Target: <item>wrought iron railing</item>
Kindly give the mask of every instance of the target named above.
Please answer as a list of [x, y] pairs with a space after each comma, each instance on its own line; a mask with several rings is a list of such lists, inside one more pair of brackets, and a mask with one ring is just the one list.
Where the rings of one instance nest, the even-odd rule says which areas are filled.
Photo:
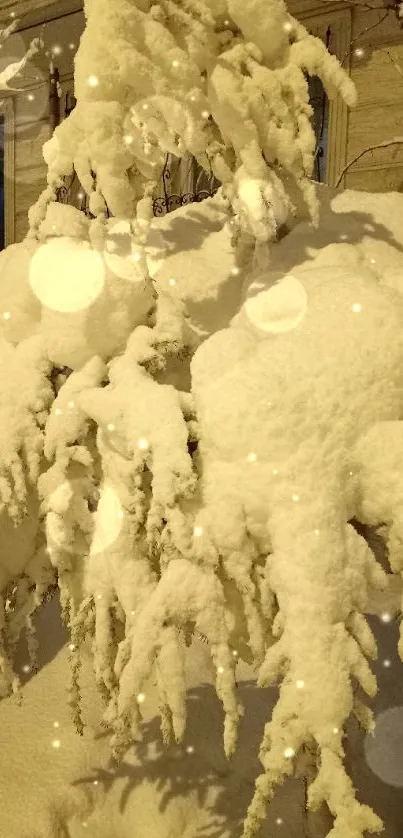
[[186, 191], [175, 193], [170, 193], [170, 188], [173, 180], [178, 173], [178, 165], [182, 162], [168, 153], [165, 163], [162, 175], [162, 179], [163, 195], [155, 198], [153, 204], [153, 208], [154, 216], [160, 216], [193, 202], [200, 202], [214, 195], [220, 187], [220, 183], [216, 180], [212, 174], [208, 175], [199, 165], [193, 157], [189, 156], [187, 160], [188, 164], [188, 173], [184, 180], [189, 185], [193, 182], [194, 188]]
[[[173, 168], [178, 167], [179, 160], [168, 153], [162, 175], [162, 183], [163, 195], [154, 197], [153, 206], [153, 214], [158, 217], [190, 203], [200, 202], [216, 193], [221, 183], [205, 173], [193, 157], [188, 157], [190, 178], [186, 178], [186, 186], [190, 185], [193, 179], [196, 188], [170, 194], [170, 187], [174, 177]], [[88, 198], [81, 186], [75, 172], [63, 185], [58, 191], [57, 200], [61, 203], [72, 205], [83, 211], [87, 215], [91, 215], [88, 203]], [[53, 131], [60, 122], [61, 118], [59, 72], [52, 62], [50, 70], [50, 89], [49, 98], [50, 125]], [[65, 98], [64, 117], [67, 118], [76, 105], [76, 100], [71, 93], [67, 91]], [[203, 182], [202, 188], [197, 188], [197, 183]]]

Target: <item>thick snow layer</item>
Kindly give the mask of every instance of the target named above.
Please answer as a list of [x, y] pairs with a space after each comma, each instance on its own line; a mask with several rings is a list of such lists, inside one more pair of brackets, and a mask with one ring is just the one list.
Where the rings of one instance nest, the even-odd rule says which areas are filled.
[[169, 287], [173, 296], [177, 296], [185, 302], [185, 310], [191, 323], [204, 337], [226, 326], [240, 308], [239, 284], [243, 284], [244, 294], [252, 281], [263, 280], [265, 287], [293, 274], [294, 270], [310, 266], [315, 259], [315, 264], [338, 271], [351, 267], [355, 271], [359, 265], [381, 282], [392, 285], [397, 284], [402, 264], [403, 240], [400, 220], [403, 209], [403, 196], [399, 193], [385, 193], [379, 194], [347, 191], [341, 192], [324, 187], [317, 187], [321, 221], [319, 229], [314, 229], [296, 195], [292, 196], [298, 206], [296, 225], [281, 241], [271, 248], [269, 266], [263, 277], [236, 268], [228, 232], [224, 229], [225, 219], [219, 194], [213, 198], [184, 207], [155, 221], [155, 226], [166, 242], [166, 254], [156, 278], [159, 288]]
[[[328, 547], [336, 529], [332, 505], [325, 507], [322, 486], [335, 498], [326, 470], [313, 472], [312, 448], [303, 448], [310, 435], [303, 406], [319, 418], [340, 417], [334, 424], [329, 470], [336, 469], [340, 432], [343, 444], [354, 443], [358, 427], [365, 431], [373, 418], [398, 419], [401, 367], [394, 362], [402, 349], [393, 329], [400, 310], [403, 196], [319, 191], [323, 222], [318, 232], [302, 220], [271, 250], [269, 267], [264, 273], [236, 271], [219, 197], [181, 210], [157, 222], [151, 258], [158, 293], [170, 295], [183, 309], [196, 346], [203, 338], [192, 365], [194, 391], [200, 410], [204, 464], [203, 490], [218, 543], [236, 541], [238, 499], [244, 501], [248, 528], [263, 554], [268, 550], [266, 525], [268, 497], [281, 504], [260, 468], [259, 458], [291, 459], [298, 441], [307, 482], [302, 485], [316, 500], [309, 506], [296, 499], [314, 527], [319, 515], [328, 534], [323, 556], [319, 547], [309, 553], [317, 562], [303, 605], [322, 592], [321, 608], [338, 610], [345, 582], [332, 567], [334, 588], [315, 589], [317, 571], [327, 567]], [[275, 689], [261, 692], [245, 683], [257, 674], [241, 667], [237, 677], [246, 711], [241, 727], [240, 749], [229, 766], [224, 759], [220, 737], [222, 718], [211, 689], [200, 685], [213, 681], [204, 646], [194, 646], [188, 656], [189, 724], [183, 746], [164, 753], [158, 733], [156, 689], [153, 684], [144, 686], [145, 741], [135, 757], [132, 752], [112, 779], [107, 770], [108, 739], [77, 736], [70, 722], [65, 688], [69, 679], [66, 649], [45, 666], [24, 686], [22, 707], [11, 697], [0, 704], [1, 725], [1, 838], [59, 838], [58, 822], [70, 820], [68, 838], [145, 838], [195, 838], [203, 829], [210, 838], [238, 835], [259, 768], [256, 758], [263, 728], [277, 695]], [[301, 838], [302, 790], [284, 786], [271, 806], [262, 834]], [[322, 375], [328, 339], [336, 345], [340, 336], [351, 371], [351, 400], [354, 416], [341, 412], [332, 385], [343, 372], [343, 361], [328, 360], [334, 378]], [[306, 519], [294, 510], [287, 520], [275, 515], [274, 537], [279, 539], [282, 560], [288, 551], [290, 534], [297, 546]], [[356, 469], [361, 471], [365, 486], [371, 487], [382, 465], [382, 440], [377, 435], [373, 470], [366, 452], [371, 439], [354, 452]], [[100, 712], [89, 672], [83, 694], [90, 731], [99, 728]], [[327, 709], [320, 672], [307, 669], [318, 681], [310, 709], [319, 720]], [[120, 422], [119, 405], [106, 388], [98, 393], [101, 419], [109, 401]], [[75, 444], [81, 433], [77, 418], [72, 413], [71, 426], [63, 420], [67, 444]], [[118, 382], [128, 380], [127, 357], [111, 365], [110, 376]], [[306, 579], [291, 573], [280, 593], [286, 607], [294, 584], [305, 585]], [[347, 512], [356, 512], [357, 494], [348, 489], [349, 474], [343, 475]], [[123, 266], [118, 232], [117, 248], [109, 253], [109, 271]], [[403, 826], [385, 814], [387, 838], [398, 838]], [[262, 413], [261, 396], [281, 407], [272, 420]], [[384, 482], [380, 506], [384, 514], [390, 514], [390, 487]], [[149, 404], [158, 439], [158, 413], [153, 411], [155, 386], [149, 381]], [[57, 444], [56, 411], [49, 421], [49, 446]], [[378, 512], [365, 498], [361, 505], [371, 525]], [[396, 612], [393, 588], [378, 604]], [[23, 266], [16, 278], [29, 275], [29, 257], [21, 248]], [[6, 331], [13, 318], [3, 316], [2, 331], [12, 344], [19, 341]], [[26, 283], [16, 313], [26, 298], [32, 304], [32, 288]], [[227, 507], [219, 506], [216, 490], [225, 485]], [[302, 631], [292, 638], [297, 651], [308, 639]], [[142, 415], [136, 407], [129, 429], [133, 434]], [[360, 563], [363, 549], [351, 534], [351, 544]], [[345, 306], [344, 331], [338, 331], [340, 306]], [[39, 315], [19, 327], [35, 331]], [[52, 633], [57, 617], [47, 617], [45, 632]], [[26, 558], [16, 543], [18, 571]], [[309, 648], [325, 641], [311, 634]], [[263, 435], [255, 425], [264, 417], [266, 431]], [[102, 379], [101, 362], [91, 387]], [[166, 472], [156, 473], [166, 490]], [[373, 365], [366, 369], [362, 347]], [[395, 658], [390, 663], [394, 673], [400, 670]], [[134, 358], [142, 343], [133, 341]], [[24, 809], [9, 804], [24, 799]], [[312, 825], [314, 838], [322, 832]], [[363, 386], [371, 396], [367, 405]], [[373, 596], [370, 610], [378, 610]], [[267, 395], [262, 381], [271, 384]], [[98, 403], [87, 406], [97, 413]], [[301, 410], [294, 410], [297, 396]], [[239, 411], [241, 401], [249, 410]]]
[[[21, 707], [14, 698], [3, 700], [0, 706], [0, 838], [59, 838], [60, 823], [69, 825], [65, 838], [151, 838], [198, 838], [203, 828], [210, 838], [236, 838], [252, 793], [254, 780], [259, 771], [257, 755], [264, 725], [277, 694], [275, 689], [260, 690], [256, 687], [252, 670], [240, 662], [238, 672], [240, 694], [246, 710], [237, 753], [229, 764], [224, 757], [221, 741], [222, 712], [211, 685], [211, 669], [206, 648], [197, 643], [188, 658], [188, 728], [183, 746], [165, 750], [161, 742], [154, 687], [148, 684], [142, 711], [147, 721], [144, 740], [137, 753], [131, 751], [115, 775], [108, 767], [109, 745], [99, 726], [100, 710], [99, 698], [89, 667], [84, 669], [86, 732], [83, 739], [75, 732], [67, 704], [66, 685], [69, 679], [68, 646], [64, 648], [57, 602], [53, 600], [36, 619], [43, 668], [24, 685]], [[384, 815], [386, 838], [401, 838], [403, 823], [399, 799], [401, 788], [392, 784], [398, 768], [398, 755], [390, 756], [390, 726], [380, 741], [370, 740], [368, 747], [379, 752], [371, 755], [373, 775], [364, 762], [361, 737], [352, 728], [348, 759], [362, 795]], [[394, 707], [393, 724], [402, 724], [403, 707], [398, 708], [403, 667], [395, 659], [396, 630], [387, 623], [377, 631], [381, 648], [379, 671], [381, 693], [376, 706], [384, 728], [387, 720], [386, 708]], [[303, 789], [300, 781], [293, 780], [279, 790], [261, 832], [262, 838], [300, 838], [303, 833]], [[308, 838], [323, 838], [329, 825], [328, 817], [323, 813], [309, 815], [305, 827]], [[26, 654], [23, 648], [19, 656], [20, 669], [26, 665]], [[377, 781], [376, 772], [381, 772], [383, 782]]]

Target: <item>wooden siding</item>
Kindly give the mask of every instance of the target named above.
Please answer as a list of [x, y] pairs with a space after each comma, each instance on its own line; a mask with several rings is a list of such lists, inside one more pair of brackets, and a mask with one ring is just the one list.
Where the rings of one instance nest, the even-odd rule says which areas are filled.
[[[16, 104], [15, 173], [15, 198], [16, 212], [15, 241], [21, 241], [28, 231], [28, 211], [46, 185], [46, 178], [47, 170], [43, 155], [43, 144], [49, 139], [50, 135], [48, 105], [48, 85], [44, 84], [32, 92], [38, 102], [38, 118], [34, 120], [29, 120], [24, 99], [27, 94], [17, 96]], [[61, 86], [64, 93], [72, 90], [73, 84], [72, 76], [61, 80]]]
[[[28, 65], [19, 82], [22, 91], [14, 96], [15, 128], [14, 176], [15, 186], [15, 241], [21, 241], [28, 231], [28, 211], [46, 185], [46, 167], [43, 157], [42, 146], [50, 138], [49, 117], [49, 59], [42, 50]], [[62, 48], [56, 60], [61, 74], [61, 87], [64, 93], [73, 89], [73, 57], [83, 30], [84, 20], [82, 11], [57, 20], [50, 20], [47, 24], [45, 34], [45, 43], [46, 49], [56, 44]], [[5, 64], [10, 60], [18, 60], [24, 53], [32, 39], [40, 35], [41, 25], [35, 25], [15, 34], [5, 43], [1, 56], [1, 62]], [[61, 112], [63, 117], [64, 101], [62, 97]], [[70, 49], [70, 44], [74, 44], [74, 49]]]
[[[340, 118], [333, 109], [336, 127], [333, 139], [331, 180], [335, 179], [345, 159], [350, 160], [370, 145], [403, 133], [403, 34], [392, 12], [384, 23], [360, 37], [357, 45], [364, 48], [363, 58], [351, 57], [351, 74], [357, 88], [359, 98], [357, 108]], [[15, 121], [15, 240], [23, 238], [27, 230], [27, 212], [46, 184], [46, 168], [42, 154], [42, 145], [49, 138], [48, 79], [48, 58], [42, 52], [36, 56], [19, 82], [24, 87], [14, 99]], [[61, 0], [57, 3], [24, 1], [20, 6], [32, 10], [26, 20], [36, 20], [35, 25], [23, 28], [6, 42], [2, 51], [1, 62], [18, 60], [24, 53], [30, 41], [40, 33], [39, 13], [48, 19], [45, 36], [47, 48], [56, 43], [63, 48], [57, 59], [63, 91], [72, 90], [73, 59], [74, 51], [70, 49], [70, 43], [77, 45], [84, 25], [83, 13], [79, 12], [53, 20], [57, 12], [70, 12], [79, 6], [79, 0]], [[393, 146], [366, 154], [349, 170], [344, 184], [350, 188], [374, 190], [403, 189], [403, 146]], [[343, 53], [345, 39], [344, 28], [350, 26], [347, 3], [326, 3], [326, 10], [320, 0], [295, 0], [288, 5], [313, 31], [321, 34], [329, 23], [340, 40], [339, 54]], [[369, 11], [355, 7], [352, 11], [351, 22], [353, 38], [379, 19], [381, 11]], [[17, 3], [12, 0], [5, 0], [0, 13], [17, 9]]]
[[[344, 66], [349, 68], [358, 93], [358, 102], [356, 108], [348, 112], [348, 128], [339, 122], [337, 133], [340, 142], [345, 142], [344, 159], [351, 161], [369, 146], [403, 134], [403, 33], [392, 9], [383, 22], [377, 24], [387, 10], [380, 8], [372, 10], [358, 4], [352, 5], [351, 36], [353, 40], [351, 58], [347, 59]], [[348, 187], [373, 191], [384, 191], [390, 189], [402, 189], [403, 145], [379, 149], [364, 155], [351, 167], [343, 183]], [[322, 3], [317, 0], [289, 0], [288, 5], [291, 13], [305, 21], [318, 19], [318, 26], [325, 19], [331, 27], [334, 19], [340, 15], [340, 9], [349, 8], [347, 3]], [[338, 148], [335, 157], [341, 161], [343, 157], [343, 148]], [[363, 56], [354, 55], [357, 47], [363, 50]]]
[[[353, 55], [351, 65], [351, 75], [358, 91], [358, 105], [350, 114], [347, 151], [347, 160], [352, 160], [370, 146], [392, 139], [398, 135], [403, 135], [403, 34], [393, 13], [390, 13], [387, 19], [374, 29], [363, 34], [356, 43], [365, 51], [361, 58]], [[365, 189], [372, 191], [403, 190], [403, 144], [373, 150], [363, 155], [351, 168], [346, 179], [346, 184], [352, 188]], [[353, 15], [353, 37], [375, 23], [382, 15], [381, 11], [365, 13], [361, 10], [355, 9]]]

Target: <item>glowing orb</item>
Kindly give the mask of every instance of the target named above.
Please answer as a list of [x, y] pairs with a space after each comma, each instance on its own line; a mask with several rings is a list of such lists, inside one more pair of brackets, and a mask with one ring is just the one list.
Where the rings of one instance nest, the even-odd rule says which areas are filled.
[[374, 736], [367, 736], [364, 745], [365, 755], [367, 763], [373, 773], [389, 786], [403, 788], [403, 762], [402, 758], [403, 748], [403, 706], [389, 708], [377, 717]]
[[301, 282], [290, 274], [286, 276], [269, 288], [260, 289], [261, 283], [254, 283], [249, 290], [249, 296], [244, 305], [247, 317], [251, 324], [264, 332], [276, 334], [292, 330], [298, 325], [305, 315], [307, 307], [307, 294]]
[[144, 276], [140, 268], [136, 264], [139, 260], [136, 248], [134, 246], [130, 228], [130, 222], [125, 220], [115, 221], [110, 225], [106, 239], [104, 256], [106, 264], [109, 270], [119, 278], [133, 282], [140, 282], [144, 281]]
[[[162, 233], [158, 230], [152, 228], [149, 232], [146, 248], [146, 256], [149, 273], [152, 278], [156, 276], [163, 264], [167, 253], [167, 245]], [[170, 285], [175, 284], [175, 280], [172, 284], [170, 280]]]
[[66, 313], [78, 312], [89, 308], [102, 292], [105, 279], [105, 270], [101, 255], [92, 249], [89, 243], [61, 237], [48, 241], [35, 252], [31, 260], [29, 281], [32, 290], [38, 299], [46, 308], [56, 311]]

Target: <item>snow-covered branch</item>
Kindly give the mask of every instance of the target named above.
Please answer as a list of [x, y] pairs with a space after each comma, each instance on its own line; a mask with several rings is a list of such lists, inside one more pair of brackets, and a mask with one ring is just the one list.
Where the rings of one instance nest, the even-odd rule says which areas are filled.
[[[36, 235], [49, 201], [62, 180], [75, 167], [83, 187], [90, 196], [90, 211], [99, 218], [106, 216], [106, 207], [117, 217], [134, 217], [133, 234], [141, 252], [146, 228], [152, 217], [152, 190], [149, 186], [160, 178], [166, 154], [191, 154], [223, 184], [222, 188], [235, 222], [236, 236], [251, 235], [258, 241], [269, 241], [290, 210], [282, 175], [290, 175], [302, 190], [311, 213], [316, 219], [315, 196], [309, 179], [314, 162], [315, 140], [310, 121], [309, 95], [305, 72], [320, 75], [331, 96], [337, 91], [353, 106], [356, 95], [351, 81], [318, 39], [314, 38], [289, 15], [282, 0], [255, 0], [252, 15], [239, 0], [229, 0], [221, 10], [205, 3], [162, 2], [157, 6], [134, 1], [129, 8], [125, 1], [86, 0], [87, 26], [76, 57], [75, 87], [78, 106], [45, 146], [49, 187], [30, 214], [32, 235]], [[114, 55], [115, 44], [108, 34], [120, 25], [119, 56]], [[290, 88], [287, 106], [282, 92]], [[228, 17], [230, 25], [222, 30], [221, 23]], [[121, 69], [115, 74], [116, 59]]]

